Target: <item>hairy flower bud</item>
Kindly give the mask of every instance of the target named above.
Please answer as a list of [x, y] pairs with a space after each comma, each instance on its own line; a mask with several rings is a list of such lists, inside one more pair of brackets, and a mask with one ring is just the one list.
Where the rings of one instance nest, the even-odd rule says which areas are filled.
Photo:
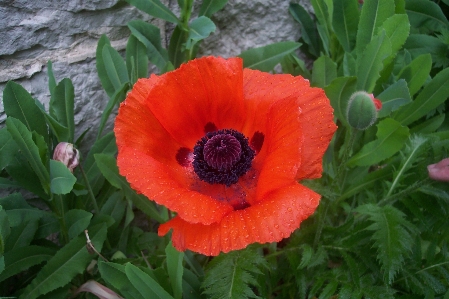
[[[361, 130], [365, 130], [369, 127], [374, 124], [377, 119], [377, 113], [379, 105], [375, 103], [373, 95], [367, 93], [363, 91], [356, 92], [350, 97], [347, 108], [347, 113], [346, 115], [348, 123], [354, 128]], [[379, 103], [381, 108], [381, 102]]]
[[56, 147], [53, 154], [53, 159], [61, 162], [72, 172], [79, 164], [79, 152], [78, 150], [74, 148], [73, 144], [65, 142], [60, 142]]

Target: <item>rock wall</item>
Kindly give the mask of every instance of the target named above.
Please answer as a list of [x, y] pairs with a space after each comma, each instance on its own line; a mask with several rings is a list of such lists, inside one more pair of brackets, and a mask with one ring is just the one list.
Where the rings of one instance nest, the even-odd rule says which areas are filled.
[[[106, 93], [102, 89], [96, 70], [95, 59], [95, 51], [98, 40], [102, 34], [106, 34], [111, 41], [113, 47], [123, 53], [130, 33], [126, 25], [129, 20], [142, 19], [160, 27], [164, 46], [168, 39], [173, 26], [162, 21], [151, 17], [131, 6], [122, 0], [0, 0], [0, 74], [0, 99], [7, 81], [12, 80], [20, 84], [47, 107], [50, 97], [48, 89], [47, 61], [53, 61], [53, 71], [58, 82], [66, 77], [72, 79], [75, 89], [75, 122], [77, 126], [76, 137], [89, 128], [93, 128], [93, 132], [88, 133], [86, 142], [95, 135], [102, 112], [108, 100]], [[288, 13], [289, 1], [279, 0], [229, 0], [225, 8], [211, 17], [217, 27], [216, 32], [203, 42], [200, 51], [200, 55], [220, 55], [226, 57], [234, 56], [247, 49], [281, 41], [296, 41], [300, 35], [300, 27]], [[177, 0], [163, 0], [162, 2], [173, 10], [177, 10]], [[0, 127], [2, 127], [6, 118], [1, 100], [0, 103]], [[112, 128], [112, 120], [108, 127]]]

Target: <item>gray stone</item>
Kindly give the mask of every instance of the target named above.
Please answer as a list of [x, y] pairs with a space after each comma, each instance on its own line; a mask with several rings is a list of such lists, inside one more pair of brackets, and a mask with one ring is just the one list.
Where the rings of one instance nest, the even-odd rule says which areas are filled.
[[[111, 41], [114, 48], [123, 54], [129, 34], [127, 22], [134, 19], [142, 19], [160, 27], [164, 45], [166, 43], [174, 26], [153, 18], [131, 6], [122, 0], [78, 0], [74, 1], [58, 0], [0, 0], [0, 39], [2, 43], [0, 50], [0, 99], [7, 81], [13, 80], [20, 84], [48, 108], [50, 95], [48, 90], [47, 61], [52, 60], [55, 77], [59, 81], [66, 77], [71, 79], [75, 88], [75, 119], [77, 127], [76, 137], [90, 127], [85, 144], [88, 149], [96, 135], [99, 121], [109, 98], [102, 88], [96, 71], [95, 58], [96, 45], [101, 35], [106, 34]], [[217, 27], [217, 31], [202, 43], [199, 55], [218, 55], [226, 57], [235, 56], [245, 50], [281, 41], [296, 41], [300, 35], [300, 29], [288, 12], [289, 1], [278, 0], [274, 1], [253, 0], [249, 1], [239, 0], [230, 0], [224, 9], [215, 14], [212, 18]], [[176, 12], [179, 11], [176, 0], [166, 0], [162, 2]], [[6, 117], [1, 100], [0, 102], [0, 128]], [[111, 130], [113, 118], [106, 129]], [[194, 9], [198, 10], [199, 4]]]

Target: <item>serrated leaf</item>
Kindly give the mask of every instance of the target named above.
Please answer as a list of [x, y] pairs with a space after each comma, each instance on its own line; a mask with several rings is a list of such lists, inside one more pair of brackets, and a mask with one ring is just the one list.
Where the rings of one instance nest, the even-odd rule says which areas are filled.
[[211, 299], [222, 298], [258, 298], [256, 296], [250, 287], [250, 285], [257, 286], [257, 282], [253, 276], [260, 273], [259, 267], [266, 265], [266, 261], [256, 252], [250, 248], [245, 248], [247, 249], [227, 253], [214, 258], [209, 264], [205, 279], [202, 285], [205, 294]]
[[298, 264], [298, 269], [302, 269], [308, 266], [312, 258], [314, 251], [313, 253], [313, 248], [307, 244], [304, 244], [300, 247], [302, 247], [302, 252], [301, 261], [299, 265]]
[[315, 60], [313, 64], [311, 85], [321, 87], [323, 88], [329, 85], [337, 76], [337, 64], [330, 58], [326, 56], [322, 56]]
[[392, 206], [388, 205], [381, 207], [371, 204], [366, 204], [358, 207], [355, 211], [368, 216], [373, 223], [366, 229], [374, 232], [372, 238], [376, 247], [378, 252], [377, 256], [382, 266], [384, 273], [384, 279], [386, 283], [390, 284], [403, 263], [406, 257], [409, 253], [411, 249], [412, 239], [409, 232], [413, 228], [412, 224], [405, 220], [404, 214]]
[[180, 21], [171, 11], [171, 10], [158, 0], [127, 0], [127, 2], [141, 10], [146, 13], [150, 15], [167, 21], [178, 25], [182, 25]]
[[296, 21], [300, 24], [301, 28], [301, 37], [308, 46], [308, 51], [313, 55], [317, 57], [320, 55], [320, 42], [318, 32], [315, 23], [312, 19], [307, 11], [299, 4], [294, 3], [290, 3], [289, 8], [290, 13]]
[[408, 21], [407, 15], [401, 14], [395, 14], [384, 21], [378, 29], [378, 34], [381, 34], [382, 30], [385, 30], [386, 34], [390, 41], [391, 45], [392, 53], [395, 55], [401, 48], [407, 39], [410, 29], [410, 25]]
[[23, 222], [16, 226], [11, 228], [11, 233], [5, 244], [5, 252], [12, 251], [22, 247], [30, 245], [31, 241], [32, 241], [36, 231], [38, 227], [38, 222], [36, 219], [32, 219], [25, 222]]
[[301, 44], [294, 42], [278, 42], [265, 46], [248, 50], [241, 53], [239, 57], [243, 58], [243, 63], [245, 68], [249, 68], [267, 72], [272, 70], [282, 59], [286, 55], [290, 53], [299, 48]]
[[84, 210], [76, 209], [72, 209], [67, 212], [64, 216], [67, 229], [68, 233], [69, 240], [73, 239], [81, 233], [88, 227], [93, 214]]
[[361, 56], [364, 51], [366, 46], [370, 43], [376, 34], [378, 29], [384, 21], [393, 15], [395, 6], [394, 4], [394, 0], [366, 0], [363, 4], [360, 17], [357, 34], [356, 40], [356, 51], [358, 56]]
[[151, 277], [140, 269], [130, 263], [127, 263], [124, 268], [127, 277], [131, 283], [143, 298], [147, 298], [152, 297], [150, 298], [169, 299], [175, 298], [172, 296], [160, 285]]
[[55, 249], [34, 245], [28, 246], [16, 249], [5, 254], [5, 265], [7, 266], [4, 271], [0, 273], [0, 282], [19, 273], [28, 269], [33, 266], [37, 265], [45, 261], [48, 261], [55, 253]]
[[50, 177], [51, 183], [50, 182], [51, 189], [52, 194], [65, 194], [70, 193], [77, 179], [66, 166], [62, 162], [50, 159]]
[[382, 101], [382, 108], [378, 113], [378, 117], [381, 118], [388, 116], [390, 113], [411, 102], [411, 97], [405, 80], [401, 79], [390, 86], [381, 93], [376, 98]]
[[3, 98], [4, 110], [7, 116], [18, 119], [30, 132], [35, 131], [40, 135], [43, 136], [46, 142], [49, 140], [47, 126], [40, 110], [36, 105], [35, 101], [27, 91], [20, 85], [10, 80], [6, 85], [3, 91]]
[[389, 39], [383, 30], [382, 34], [375, 37], [371, 40], [357, 60], [357, 67], [356, 72], [358, 80], [357, 83], [357, 87], [359, 90], [363, 90], [369, 93], [373, 91], [377, 80], [380, 76], [380, 72], [383, 68], [383, 63], [384, 59], [388, 57], [391, 53], [391, 44]]
[[148, 78], [148, 57], [146, 54], [147, 47], [141, 42], [133, 35], [131, 35], [128, 40], [126, 51], [126, 63], [128, 71], [128, 75], [132, 86], [139, 78]]
[[98, 167], [110, 184], [117, 188], [122, 189], [138, 208], [151, 217], [155, 220], [161, 223], [166, 221], [158, 212], [155, 207], [153, 202], [148, 199], [142, 195], [137, 195], [134, 190], [132, 190], [125, 178], [119, 174], [118, 169], [115, 158], [111, 156], [104, 154], [95, 154], [94, 156]]
[[165, 249], [167, 264], [167, 270], [173, 291], [174, 297], [176, 299], [181, 299], [182, 295], [182, 283], [183, 271], [184, 269], [182, 263], [184, 257], [183, 253], [178, 251], [173, 247], [170, 241]]
[[424, 88], [413, 102], [401, 108], [393, 117], [402, 124], [407, 125], [426, 115], [430, 111], [434, 109], [444, 102], [448, 98], [449, 92], [449, 67], [439, 72]]
[[201, 16], [191, 22], [189, 26], [189, 34], [186, 43], [186, 49], [192, 49], [193, 46], [199, 41], [206, 38], [213, 32], [217, 29], [214, 23], [208, 17], [204, 16]]
[[419, 29], [424, 27], [432, 31], [440, 31], [449, 28], [449, 23], [444, 14], [442, 10], [438, 4], [434, 2], [426, 0], [407, 0], [405, 8], [406, 8], [406, 12], [410, 19], [410, 24], [414, 27]]
[[71, 143], [74, 143], [74, 133], [75, 129], [74, 118], [74, 97], [75, 97], [73, 84], [70, 79], [64, 78], [53, 90], [51, 96], [49, 110], [50, 114], [53, 118], [57, 120], [60, 125], [67, 128], [68, 132], [67, 140], [58, 140], [59, 142], [63, 141]]
[[31, 133], [21, 121], [12, 117], [8, 117], [6, 121], [6, 126], [9, 132], [16, 143], [21, 152], [26, 158], [33, 170], [37, 176], [44, 190], [48, 193], [50, 188], [50, 176], [48, 171], [42, 162], [39, 152], [39, 149], [34, 142]]
[[332, 23], [335, 33], [338, 40], [346, 52], [351, 52], [354, 47], [356, 38], [358, 25], [359, 21], [359, 9], [356, 1], [350, 0], [335, 0], [334, 5]]
[[[49, 292], [65, 285], [71, 281], [75, 276], [84, 272], [88, 264], [95, 256], [90, 254], [87, 250], [86, 245], [86, 237], [83, 235], [72, 240], [55, 254], [47, 263], [28, 286], [24, 290], [19, 299], [34, 299]], [[89, 235], [92, 242], [96, 249], [100, 252], [107, 233], [106, 225], [103, 224], [89, 230]]]
[[427, 53], [419, 56], [414, 59], [411, 63], [403, 67], [399, 73], [396, 79], [404, 79], [407, 83], [411, 96], [412, 96], [419, 91], [429, 77], [430, 71], [432, 66], [432, 62], [431, 55]]
[[160, 29], [152, 24], [145, 22], [141, 20], [135, 20], [128, 22], [128, 26], [133, 36], [135, 36], [140, 42], [146, 46], [146, 50], [147, 56], [152, 63], [162, 72], [164, 71], [169, 63], [167, 50], [162, 47], [161, 42]]
[[403, 127], [400, 123], [390, 118], [386, 118], [378, 123], [376, 135], [377, 139], [364, 145], [361, 150], [348, 161], [348, 166], [367, 166], [376, 164], [390, 157], [399, 151], [404, 145], [409, 135], [409, 130], [407, 127]]
[[220, 10], [227, 4], [228, 0], [203, 0], [201, 4], [199, 12], [199, 16], [205, 16], [210, 18], [213, 14]]

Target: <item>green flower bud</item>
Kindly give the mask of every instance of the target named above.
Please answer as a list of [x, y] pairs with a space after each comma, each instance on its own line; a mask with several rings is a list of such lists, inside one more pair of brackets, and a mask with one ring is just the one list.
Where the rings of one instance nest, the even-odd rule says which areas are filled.
[[358, 91], [353, 94], [350, 98], [348, 103], [346, 117], [348, 122], [350, 126], [359, 130], [365, 130], [369, 127], [374, 124], [377, 119], [377, 111], [376, 106], [371, 96], [367, 93], [363, 91]]

